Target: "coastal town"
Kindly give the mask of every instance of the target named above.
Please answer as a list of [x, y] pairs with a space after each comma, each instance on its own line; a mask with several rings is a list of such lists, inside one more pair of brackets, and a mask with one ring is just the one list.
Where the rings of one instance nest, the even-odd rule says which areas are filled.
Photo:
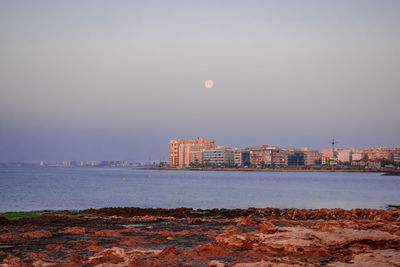
[[330, 142], [332, 147], [321, 150], [315, 150], [308, 148], [281, 148], [277, 146], [262, 145], [256, 147], [234, 148], [219, 146], [215, 142], [202, 138], [195, 139], [178, 139], [170, 140], [169, 145], [169, 168], [176, 168], [253, 168], [259, 169], [278, 168], [302, 168], [321, 169], [325, 168], [358, 169], [379, 169], [383, 168], [392, 169], [397, 169], [400, 165], [400, 146], [393, 148], [384, 147], [360, 149], [352, 147], [348, 148], [340, 149], [335, 148], [335, 141]]
[[169, 141], [169, 161], [160, 160], [158, 161], [132, 161], [122, 160], [82, 161], [66, 160], [58, 162], [52, 161], [28, 162], [0, 162], [0, 167], [99, 167], [122, 168], [145, 168], [156, 169], [160, 168], [167, 169], [227, 169], [248, 170], [252, 169], [259, 170], [340, 170], [369, 170], [373, 171], [386, 170], [400, 170], [400, 146], [396, 147], [387, 147], [367, 148], [361, 149], [353, 147], [345, 148], [335, 148], [336, 141], [332, 140], [331, 147], [320, 150], [308, 148], [284, 148], [277, 146], [272, 146], [264, 144], [256, 147], [233, 148], [217, 145], [215, 141], [210, 141], [201, 137], [194, 139], [174, 139]]

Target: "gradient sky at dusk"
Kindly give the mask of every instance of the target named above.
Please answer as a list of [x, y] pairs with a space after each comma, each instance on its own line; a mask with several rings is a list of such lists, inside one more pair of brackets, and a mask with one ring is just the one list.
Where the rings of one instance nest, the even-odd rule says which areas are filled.
[[[241, 147], [265, 144], [287, 147], [308, 147], [320, 149], [328, 146], [332, 136], [340, 142], [339, 147], [399, 146], [400, 139], [400, 1], [339, 1], [0, 1], [0, 161], [85, 160], [167, 160], [169, 139], [202, 137], [214, 140], [220, 145]], [[214, 88], [204, 88], [204, 80], [214, 80]]]

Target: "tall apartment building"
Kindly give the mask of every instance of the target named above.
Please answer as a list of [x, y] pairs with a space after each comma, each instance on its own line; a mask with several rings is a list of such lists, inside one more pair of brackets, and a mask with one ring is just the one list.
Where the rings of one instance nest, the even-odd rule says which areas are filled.
[[201, 164], [203, 160], [203, 151], [205, 150], [205, 146], [202, 144], [181, 144], [180, 146], [179, 144], [178, 155], [179, 155], [178, 160], [178, 166], [182, 167], [186, 166], [190, 166], [191, 163]]
[[190, 163], [199, 162], [201, 165], [202, 161], [202, 154], [205, 149], [211, 149], [216, 148], [216, 143], [202, 138], [195, 139], [178, 139], [170, 140], [169, 147], [169, 159], [170, 167], [180, 167], [189, 166]]
[[179, 145], [183, 144], [183, 140], [181, 139], [177, 139], [175, 140], [170, 140], [169, 147], [169, 163], [170, 167], [177, 167], [179, 162]]

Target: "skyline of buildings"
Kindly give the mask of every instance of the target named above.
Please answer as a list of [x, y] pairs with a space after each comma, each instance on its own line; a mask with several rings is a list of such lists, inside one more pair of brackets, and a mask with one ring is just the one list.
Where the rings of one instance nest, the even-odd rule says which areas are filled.
[[169, 141], [169, 161], [161, 160], [134, 161], [126, 160], [88, 160], [84, 161], [74, 160], [70, 160], [56, 161], [46, 160], [30, 162], [0, 162], [0, 167], [9, 166], [76, 167], [121, 167], [168, 166], [174, 168], [199, 167], [253, 167], [257, 168], [274, 167], [282, 168], [285, 167], [311, 167], [321, 165], [336, 165], [362, 167], [380, 167], [392, 165], [396, 167], [400, 167], [400, 146], [390, 148], [390, 147], [367, 148], [361, 149], [353, 147], [345, 148], [325, 148], [321, 150], [317, 150], [308, 148], [282, 148], [278, 146], [271, 146], [264, 144], [259, 146], [239, 148], [237, 147], [226, 147], [217, 145], [215, 141], [210, 141], [204, 138], [199, 137], [196, 139], [174, 139]]
[[216, 142], [207, 140], [203, 138], [195, 139], [176, 139], [170, 140], [169, 149], [169, 166], [173, 168], [200, 167], [253, 167], [257, 168], [274, 167], [282, 168], [285, 167], [309, 167], [325, 165], [331, 165], [361, 167], [373, 167], [396, 166], [400, 166], [400, 146], [393, 148], [383, 147], [359, 149], [354, 147], [346, 148], [326, 148], [319, 151], [308, 148], [281, 148], [277, 146], [262, 145], [256, 147], [234, 148], [225, 147], [216, 145]]

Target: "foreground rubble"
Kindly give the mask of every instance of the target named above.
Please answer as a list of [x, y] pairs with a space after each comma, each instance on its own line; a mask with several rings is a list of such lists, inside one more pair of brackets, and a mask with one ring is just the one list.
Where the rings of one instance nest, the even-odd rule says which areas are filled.
[[214, 209], [210, 210], [195, 210], [187, 208], [171, 209], [106, 208], [97, 210], [91, 209], [72, 214], [66, 211], [62, 215], [54, 213], [38, 217], [9, 221], [5, 219], [0, 219], [0, 266], [244, 266], [400, 266], [400, 209], [377, 210], [361, 209], [353, 210], [331, 209], [310, 210], [288, 209], [281, 210], [272, 208], [239, 210]]

